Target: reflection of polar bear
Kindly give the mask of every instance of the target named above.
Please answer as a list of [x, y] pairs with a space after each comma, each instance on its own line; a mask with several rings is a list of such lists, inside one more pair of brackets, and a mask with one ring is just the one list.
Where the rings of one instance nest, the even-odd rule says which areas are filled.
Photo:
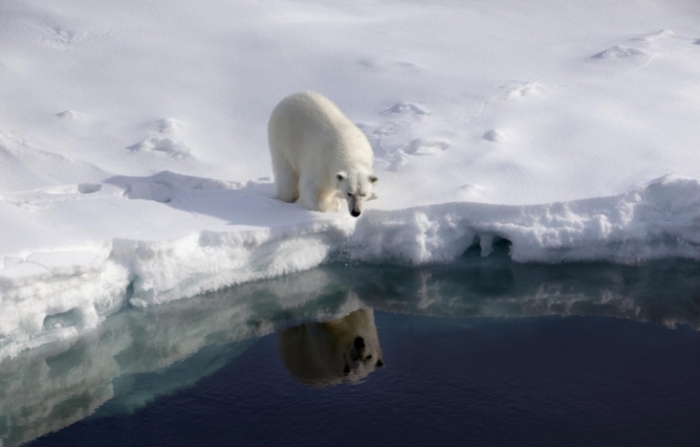
[[322, 323], [311, 323], [287, 329], [278, 334], [278, 346], [281, 357], [288, 371], [299, 381], [321, 387], [338, 384], [344, 381], [354, 382], [366, 376], [376, 368], [384, 366], [372, 309], [360, 309], [340, 319]]
[[347, 200], [350, 215], [356, 217], [361, 214], [364, 202], [373, 198], [372, 187], [377, 180], [372, 170], [373, 153], [366, 136], [329, 100], [316, 92], [302, 92], [287, 97], [276, 106], [269, 120], [268, 136], [278, 199], [287, 202], [299, 201], [301, 205], [309, 209], [322, 212], [337, 211], [340, 207], [339, 196]]

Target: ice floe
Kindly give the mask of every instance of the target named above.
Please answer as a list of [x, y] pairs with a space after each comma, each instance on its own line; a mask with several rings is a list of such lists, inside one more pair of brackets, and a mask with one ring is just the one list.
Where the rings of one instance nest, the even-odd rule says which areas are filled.
[[[554, 263], [588, 261], [631, 263], [663, 258], [699, 259], [700, 195], [700, 98], [698, 94], [697, 7], [694, 1], [625, 2], [541, 0], [524, 7], [517, 0], [413, 3], [388, 0], [327, 5], [295, 1], [246, 2], [217, 0], [201, 5], [182, 0], [127, 3], [60, 0], [38, 4], [7, 1], [0, 6], [0, 281], [0, 359], [53, 340], [66, 340], [95, 330], [126, 306], [146, 308], [233, 285], [313, 268], [331, 261], [415, 264], [453, 261], [477, 246], [484, 256], [505, 244], [514, 261]], [[284, 96], [303, 89], [317, 90], [332, 99], [367, 135], [374, 149], [378, 197], [358, 221], [342, 214], [321, 215], [274, 199], [265, 127], [272, 108]]]

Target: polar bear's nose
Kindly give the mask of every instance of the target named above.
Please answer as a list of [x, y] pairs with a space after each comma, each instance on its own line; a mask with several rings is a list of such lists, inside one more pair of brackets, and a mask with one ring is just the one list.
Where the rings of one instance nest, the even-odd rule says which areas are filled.
[[366, 346], [364, 340], [361, 336], [357, 336], [354, 340], [354, 346], [357, 351], [362, 351]]
[[358, 217], [361, 213], [362, 212], [355, 210], [353, 210], [352, 209], [351, 214], [354, 217]]

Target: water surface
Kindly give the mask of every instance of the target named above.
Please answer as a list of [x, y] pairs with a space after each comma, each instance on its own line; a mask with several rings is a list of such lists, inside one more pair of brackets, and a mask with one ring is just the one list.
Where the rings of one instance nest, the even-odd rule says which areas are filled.
[[[456, 264], [421, 268], [357, 265], [334, 265], [296, 275], [238, 286], [227, 290], [148, 309], [132, 309], [111, 317], [94, 333], [73, 342], [42, 347], [0, 365], [0, 437], [3, 447], [28, 443], [33, 446], [272, 445], [534, 445], [695, 445], [699, 435], [700, 397], [700, 265], [673, 261], [631, 267], [594, 264], [549, 266], [516, 264], [497, 256], [485, 259], [467, 257]], [[359, 310], [372, 316], [376, 325], [362, 336], [370, 346], [374, 334], [379, 348], [372, 359], [353, 367], [349, 373], [329, 359], [320, 361], [328, 369], [310, 378], [289, 362], [299, 359], [309, 366], [309, 349], [285, 333], [326, 334], [329, 321], [345, 320]]]

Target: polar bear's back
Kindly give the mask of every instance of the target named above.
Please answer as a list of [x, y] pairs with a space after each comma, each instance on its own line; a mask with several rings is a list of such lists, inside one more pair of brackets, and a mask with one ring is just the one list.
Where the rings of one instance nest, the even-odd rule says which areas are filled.
[[[299, 162], [307, 166], [315, 164], [322, 153], [327, 152], [330, 148], [334, 148], [335, 153], [327, 155], [344, 158], [369, 151], [370, 161], [372, 156], [371, 149], [362, 133], [340, 110], [335, 104], [321, 94], [309, 91], [305, 91], [288, 96], [279, 103], [273, 111], [268, 124], [268, 134], [271, 151], [275, 152], [295, 167]], [[345, 151], [348, 147], [353, 147], [353, 151]]]

